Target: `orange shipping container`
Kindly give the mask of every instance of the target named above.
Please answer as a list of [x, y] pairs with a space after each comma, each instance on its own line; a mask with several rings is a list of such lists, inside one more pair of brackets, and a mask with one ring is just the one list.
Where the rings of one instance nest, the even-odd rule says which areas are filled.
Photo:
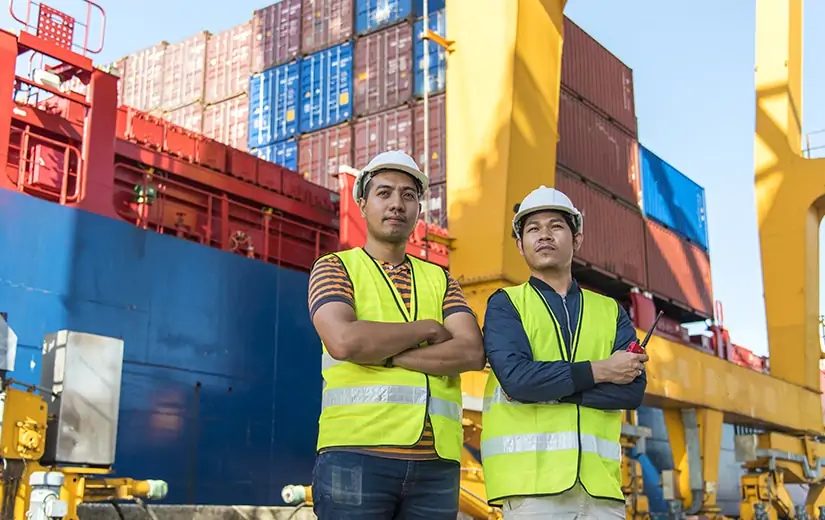
[[247, 148], [247, 134], [249, 105], [247, 96], [243, 95], [218, 103], [209, 106], [205, 109], [203, 117], [203, 134], [210, 138], [244, 152]]
[[338, 192], [338, 182], [336, 176], [341, 166], [352, 166], [352, 128], [348, 123], [303, 135], [299, 140], [299, 173], [306, 179], [313, 183], [334, 191]]
[[446, 183], [442, 182], [434, 185], [430, 185], [427, 197], [428, 205], [422, 212], [420, 219], [428, 222], [426, 223], [438, 225], [443, 228], [447, 228], [447, 198]]
[[353, 8], [355, 4], [355, 0], [302, 0], [302, 51], [306, 54], [325, 48], [330, 47], [351, 37], [353, 30]]
[[634, 205], [638, 204], [640, 192], [640, 178], [638, 164], [638, 142], [595, 111], [563, 90], [560, 94], [559, 113], [559, 130], [560, 138], [557, 145], [557, 159], [559, 164], [607, 189], [617, 197]]
[[[446, 104], [445, 93], [429, 98], [429, 175], [432, 183], [446, 182]], [[422, 100], [415, 105], [414, 142], [414, 157], [420, 168], [424, 169], [426, 162], [425, 154], [424, 123], [424, 104]]]
[[252, 40], [252, 22], [246, 22], [227, 30], [211, 36], [207, 43], [207, 61], [205, 87], [205, 103], [216, 103], [248, 91], [252, 56], [251, 52]]
[[584, 240], [576, 258], [581, 262], [601, 272], [623, 279], [636, 286], [644, 287], [646, 279], [646, 264], [644, 254], [644, 221], [639, 210], [618, 201], [592, 184], [584, 182], [581, 178], [559, 169], [556, 175], [556, 188], [568, 195], [573, 203], [583, 214]]
[[707, 253], [655, 222], [646, 219], [645, 250], [648, 272], [648, 290], [661, 297], [675, 301], [690, 308], [703, 317], [709, 318], [713, 315], [710, 261]]
[[355, 54], [353, 79], [354, 93], [354, 111], [356, 115], [367, 115], [397, 106], [408, 101], [412, 97], [413, 81], [413, 35], [412, 24], [402, 23], [358, 38], [355, 43]]
[[290, 61], [299, 55], [301, 43], [301, 0], [284, 0], [254, 11], [252, 22], [253, 40], [252, 44], [253, 48], [251, 63], [253, 72], [262, 72], [277, 65]]
[[203, 31], [180, 42], [169, 45], [166, 49], [164, 61], [162, 106], [164, 110], [175, 110], [194, 103], [203, 102], [205, 89], [206, 49], [210, 33]]
[[389, 150], [401, 150], [412, 155], [413, 139], [412, 110], [406, 106], [373, 115], [359, 120], [354, 124], [355, 147], [355, 164], [351, 165], [359, 169], [365, 167], [371, 158], [379, 153]]
[[586, 100], [615, 121], [633, 136], [637, 136], [637, 120], [635, 112], [633, 79], [632, 70], [623, 63], [592, 37], [574, 23], [569, 18], [564, 17], [564, 50], [562, 60], [561, 83]]
[[204, 109], [202, 104], [195, 103], [163, 114], [163, 118], [175, 125], [179, 126], [192, 132], [202, 133], [203, 129], [203, 121]]
[[119, 83], [120, 103], [142, 111], [152, 111], [161, 109], [163, 100], [165, 59], [168, 43], [164, 42], [138, 52], [125, 58], [125, 62], [116, 66], [121, 72], [121, 79]]

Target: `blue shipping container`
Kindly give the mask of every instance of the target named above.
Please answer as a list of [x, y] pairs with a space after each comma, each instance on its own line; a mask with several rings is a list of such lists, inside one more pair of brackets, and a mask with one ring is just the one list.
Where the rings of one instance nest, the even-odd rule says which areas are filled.
[[298, 144], [296, 139], [289, 139], [291, 140], [281, 141], [259, 148], [251, 150], [253, 154], [264, 160], [275, 163], [297, 172], [298, 168]]
[[[431, 41], [428, 44], [428, 52], [429, 58], [428, 71], [425, 71], [424, 56], [424, 41], [422, 37], [424, 33], [424, 21], [422, 19], [415, 22], [414, 29], [415, 40], [414, 47], [414, 94], [419, 97], [424, 95], [425, 80], [428, 81], [428, 93], [436, 93], [442, 91], [446, 88], [446, 52], [442, 47]], [[431, 13], [428, 18], [428, 25], [430, 30], [442, 36], [446, 36], [446, 12], [442, 10]]]
[[677, 233], [697, 244], [707, 252], [709, 248], [706, 215], [705, 190], [691, 179], [642, 146], [639, 146], [640, 162], [642, 181], [642, 208], [646, 217], [665, 225]]
[[[405, 19], [422, 17], [424, 13], [423, 0], [355, 0], [355, 34], [362, 34], [375, 31]], [[427, 8], [430, 13], [445, 9], [445, 0], [429, 0]]]
[[0, 310], [8, 312], [9, 323], [19, 336], [19, 347], [13, 379], [39, 383], [42, 337], [47, 333], [66, 329], [124, 339], [125, 348], [115, 468], [118, 476], [166, 479], [170, 494], [163, 503], [281, 505], [280, 489], [286, 484], [311, 482], [321, 398], [320, 344], [304, 306], [293, 303], [307, 298], [308, 275], [169, 236], [142, 230], [123, 222], [0, 189], [0, 249], [16, 253], [0, 256]]
[[301, 98], [302, 102], [299, 125], [301, 133], [311, 132], [339, 124], [350, 119], [352, 112], [352, 103], [353, 45], [350, 41], [306, 56], [301, 60]]
[[292, 62], [252, 75], [250, 79], [248, 141], [248, 148], [258, 148], [293, 137], [297, 134], [299, 112], [298, 107], [300, 80], [300, 63]]

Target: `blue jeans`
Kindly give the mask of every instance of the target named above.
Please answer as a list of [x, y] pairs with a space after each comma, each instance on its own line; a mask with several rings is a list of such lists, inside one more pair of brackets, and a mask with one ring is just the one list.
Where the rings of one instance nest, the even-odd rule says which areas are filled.
[[457, 463], [439, 460], [425, 461], [407, 461], [390, 459], [350, 452], [333, 451], [320, 454], [316, 459], [313, 473], [312, 492], [315, 513], [319, 520], [455, 520], [458, 515], [460, 468]]

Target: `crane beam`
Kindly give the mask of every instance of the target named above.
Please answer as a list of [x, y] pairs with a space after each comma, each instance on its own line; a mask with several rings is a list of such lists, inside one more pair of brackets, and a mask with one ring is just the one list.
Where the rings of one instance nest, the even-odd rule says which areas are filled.
[[[756, 12], [756, 76], [755, 187], [770, 356], [770, 368], [773, 376], [818, 392], [820, 388], [819, 363], [821, 349], [818, 336], [819, 296], [819, 224], [825, 212], [825, 159], [805, 159], [801, 154], [802, 104], [802, 0], [758, 0]], [[820, 404], [808, 411], [820, 417]]]

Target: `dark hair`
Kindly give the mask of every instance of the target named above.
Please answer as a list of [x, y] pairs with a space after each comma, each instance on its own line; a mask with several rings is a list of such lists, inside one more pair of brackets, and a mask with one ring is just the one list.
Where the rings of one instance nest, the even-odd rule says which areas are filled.
[[[366, 179], [362, 180], [363, 184], [362, 199], [366, 200], [373, 180], [378, 174], [386, 172], [397, 172], [400, 170], [388, 169], [383, 169], [368, 173]], [[415, 178], [410, 175], [410, 178], [412, 178], [415, 184], [418, 196], [420, 199], [423, 195], [423, 187], [421, 183]]]
[[[574, 235], [578, 232], [572, 215], [562, 211], [554, 211], [559, 214], [560, 214], [568, 226], [568, 227]], [[514, 238], [523, 239], [524, 227], [524, 221], [533, 213], [530, 213], [521, 218], [517, 223], [516, 227], [518, 232], [517, 235], [514, 231]], [[514, 210], [518, 211], [518, 204]]]

